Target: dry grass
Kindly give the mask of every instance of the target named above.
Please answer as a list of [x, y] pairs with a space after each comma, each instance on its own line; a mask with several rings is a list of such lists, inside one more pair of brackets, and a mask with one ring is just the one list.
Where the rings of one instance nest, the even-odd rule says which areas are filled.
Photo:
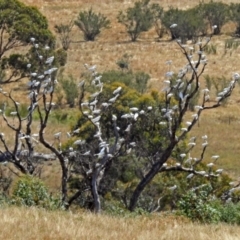
[[[68, 53], [68, 61], [65, 67], [65, 75], [71, 74], [77, 79], [84, 70], [83, 63], [97, 64], [99, 72], [111, 69], [117, 69], [116, 61], [121, 58], [123, 54], [127, 53], [132, 55], [131, 66], [134, 71], [140, 70], [150, 73], [152, 77], [152, 86], [160, 89], [164, 74], [167, 68], [165, 64], [166, 61], [172, 59], [177, 71], [182, 64], [181, 54], [176, 44], [170, 41], [168, 36], [157, 42], [157, 36], [154, 29], [141, 35], [138, 42], [132, 43], [129, 38], [124, 27], [117, 22], [117, 15], [120, 10], [124, 10], [133, 5], [133, 1], [120, 0], [116, 1], [111, 0], [95, 1], [88, 1], [84, 0], [72, 1], [63, 0], [61, 1], [23, 0], [24, 3], [37, 6], [40, 10], [47, 18], [49, 22], [50, 28], [54, 33], [54, 25], [56, 24], [69, 22], [71, 19], [75, 19], [80, 11], [93, 7], [94, 11], [100, 12], [108, 16], [111, 21], [111, 28], [103, 31], [95, 42], [83, 42], [83, 36], [76, 26], [73, 28], [72, 39], [78, 43], [72, 43]], [[220, 56], [213, 56], [213, 63], [210, 62], [209, 70], [216, 71], [221, 75], [229, 74], [236, 70], [228, 59], [226, 64], [226, 60], [219, 59]], [[165, 8], [171, 5], [177, 6], [180, 8], [189, 8], [197, 4], [198, 0], [192, 1], [166, 0], [159, 3]], [[221, 41], [218, 43], [218, 36], [214, 41], [221, 45]], [[160, 1], [150, 1], [158, 3]], [[60, 48], [60, 41], [58, 45]]]
[[240, 227], [221, 224], [217, 225], [203, 225], [191, 223], [182, 218], [178, 218], [171, 216], [145, 216], [121, 218], [104, 215], [99, 216], [89, 213], [81, 213], [73, 214], [69, 212], [48, 212], [33, 208], [28, 209], [12, 207], [0, 209], [1, 215], [0, 226], [1, 230], [0, 235], [0, 239], [22, 239], [26, 240], [31, 239], [42, 239], [46, 240], [51, 239], [65, 240], [72, 239], [87, 239], [91, 240], [100, 239], [116, 239], [133, 240], [160, 239], [165, 240], [169, 239], [180, 240], [186, 239], [205, 240], [210, 240], [214, 239], [223, 240], [235, 240], [239, 239], [240, 233]]

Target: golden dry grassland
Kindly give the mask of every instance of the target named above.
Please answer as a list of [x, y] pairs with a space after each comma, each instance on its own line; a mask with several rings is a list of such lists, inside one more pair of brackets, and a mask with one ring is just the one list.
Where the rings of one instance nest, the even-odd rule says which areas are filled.
[[69, 212], [49, 212], [34, 208], [24, 208], [11, 207], [7, 208], [0, 208], [1, 217], [0, 226], [0, 239], [4, 239], [13, 240], [17, 239], [32, 240], [75, 240], [79, 239], [84, 240], [130, 240], [193, 240], [238, 240], [240, 235], [240, 227], [236, 226], [231, 226], [223, 224], [213, 225], [205, 225], [192, 223], [183, 218], [177, 218], [171, 215], [167, 216], [156, 215], [120, 218], [121, 217], [113, 217], [105, 215], [95, 215], [91, 213], [83, 212], [73, 214]]

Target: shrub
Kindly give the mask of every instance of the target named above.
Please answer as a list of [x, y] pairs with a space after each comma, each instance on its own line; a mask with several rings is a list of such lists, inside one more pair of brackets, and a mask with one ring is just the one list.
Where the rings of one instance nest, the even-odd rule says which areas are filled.
[[225, 205], [218, 204], [220, 205], [216, 206], [219, 210], [221, 214], [220, 220], [223, 222], [225, 222], [231, 224], [240, 224], [240, 203], [235, 204], [233, 203], [229, 203]]
[[79, 13], [78, 19], [75, 21], [75, 25], [79, 27], [79, 29], [83, 32], [84, 36], [84, 39], [87, 41], [94, 41], [96, 37], [96, 36], [100, 34], [102, 28], [108, 28], [110, 24], [110, 21], [105, 16], [100, 13], [97, 14], [93, 12], [92, 7], [91, 9], [87, 11], [83, 11]]
[[67, 61], [67, 53], [66, 51], [62, 49], [58, 49], [56, 52], [55, 57], [55, 59], [59, 66], [65, 66], [65, 65]]
[[66, 51], [67, 51], [69, 47], [71, 42], [70, 35], [72, 28], [74, 24], [74, 23], [75, 22], [71, 21], [67, 24], [62, 24], [56, 25], [54, 26], [55, 30], [59, 35], [60, 40], [62, 45], [62, 48]]
[[224, 50], [225, 50], [224, 54], [226, 54], [229, 50], [230, 57], [234, 51], [236, 51], [240, 44], [240, 41], [237, 40], [237, 41], [234, 39], [229, 39], [225, 40]]
[[216, 55], [217, 53], [217, 45], [215, 44], [209, 44], [204, 47], [204, 51], [209, 55], [210, 54]]
[[52, 197], [43, 183], [40, 179], [29, 176], [25, 176], [21, 177], [17, 182], [13, 190], [12, 200], [11, 202], [18, 205], [23, 206], [29, 206], [27, 207], [34, 206], [41, 207], [49, 209], [55, 209], [60, 208], [61, 204], [59, 203], [61, 203], [60, 199]]
[[110, 71], [109, 71], [102, 73], [102, 81], [107, 83], [110, 84], [114, 82], [118, 82], [123, 83], [127, 86], [131, 88], [136, 89], [138, 92], [143, 93], [147, 90], [147, 84], [150, 78], [150, 75], [144, 72], [136, 72], [134, 73], [130, 71], [127, 72], [112, 70]]
[[131, 56], [132, 55], [124, 54], [121, 59], [119, 59], [116, 63], [121, 70], [129, 70], [129, 60]]
[[68, 77], [70, 78], [62, 78], [60, 81], [66, 96], [67, 104], [69, 104], [70, 108], [73, 108], [75, 105], [75, 100], [78, 96], [78, 90], [77, 85], [74, 80], [72, 76]]
[[153, 13], [154, 24], [155, 30], [159, 38], [162, 38], [164, 33], [165, 33], [165, 29], [162, 23], [162, 19], [164, 15], [164, 11], [162, 7], [158, 4], [152, 4], [151, 9], [152, 7]]
[[198, 192], [190, 191], [181, 198], [178, 204], [179, 209], [180, 213], [194, 221], [199, 221], [205, 223], [214, 223], [219, 222], [221, 218], [221, 214], [213, 205], [213, 198], [210, 194], [211, 188], [207, 187], [203, 189], [202, 189]]

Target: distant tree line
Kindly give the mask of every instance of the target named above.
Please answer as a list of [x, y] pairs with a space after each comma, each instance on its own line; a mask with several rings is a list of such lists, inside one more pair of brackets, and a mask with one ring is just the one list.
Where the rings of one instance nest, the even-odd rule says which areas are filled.
[[[239, 37], [240, 35], [240, 3], [236, 3], [226, 4], [222, 2], [215, 2], [211, 1], [207, 3], [201, 2], [195, 7], [185, 10], [180, 9], [172, 6], [166, 11], [158, 4], [150, 4], [150, 0], [140, 0], [142, 1], [135, 2], [133, 7], [129, 7], [126, 11], [120, 11], [117, 17], [118, 22], [124, 25], [130, 38], [133, 42], [137, 40], [142, 32], [145, 32], [154, 27], [159, 38], [163, 37], [164, 33], [169, 33], [172, 39], [177, 38], [181, 39], [182, 42], [189, 40], [197, 41], [198, 37], [203, 37], [212, 32], [211, 29], [214, 25], [213, 34], [216, 35], [221, 34], [222, 28], [225, 24], [231, 21], [235, 23], [236, 27], [232, 35]], [[110, 27], [110, 21], [107, 17], [100, 13], [96, 13], [91, 9], [84, 11], [80, 11], [77, 20], [71, 22], [67, 24], [59, 24], [54, 27], [59, 35], [64, 49], [67, 50], [70, 44], [71, 40], [69, 36], [73, 25], [74, 24], [83, 32], [85, 41], [94, 41], [101, 32], [102, 29]], [[170, 27], [172, 23], [177, 23], [178, 27], [174, 29]]]

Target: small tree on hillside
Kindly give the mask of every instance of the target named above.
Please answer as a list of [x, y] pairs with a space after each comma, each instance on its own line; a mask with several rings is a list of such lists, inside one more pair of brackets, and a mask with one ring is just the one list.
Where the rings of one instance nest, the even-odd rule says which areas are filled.
[[108, 28], [110, 25], [110, 21], [105, 16], [100, 13], [97, 14], [93, 12], [92, 8], [87, 11], [81, 11], [78, 16], [77, 20], [74, 22], [77, 27], [82, 31], [84, 35], [84, 39], [87, 41], [94, 41], [96, 37], [97, 36], [98, 36], [103, 28]]
[[[189, 40], [197, 41], [198, 38], [204, 35], [206, 35], [207, 27], [205, 23], [202, 19], [202, 17], [197, 14], [196, 9], [183, 10], [176, 8], [171, 8], [165, 12], [164, 13], [162, 18], [162, 22], [166, 29], [170, 30], [171, 37], [172, 39], [179, 38], [183, 43]], [[177, 23], [178, 27], [177, 28], [173, 28], [171, 27], [172, 23]]]
[[31, 37], [38, 38], [39, 43], [44, 43], [52, 47], [53, 47], [55, 42], [54, 38], [52, 34], [48, 29], [48, 23], [46, 18], [34, 7], [30, 7], [25, 5], [17, 0], [1, 0], [0, 3], [1, 14], [0, 15], [0, 60], [1, 68], [4, 72], [8, 72], [3, 76], [5, 77], [0, 79], [0, 84], [3, 84], [18, 81], [26, 76], [27, 69], [26, 68], [27, 60], [25, 55], [19, 54], [15, 51], [11, 54], [6, 54], [11, 50], [28, 45]]
[[162, 23], [162, 19], [164, 15], [164, 11], [162, 7], [158, 4], [152, 4], [151, 7], [153, 11], [154, 26], [157, 34], [159, 38], [162, 38], [165, 31], [165, 28], [163, 24]]
[[139, 36], [141, 32], [147, 31], [153, 26], [154, 18], [154, 10], [149, 4], [150, 0], [143, 0], [141, 1], [135, 2], [134, 7], [128, 8], [126, 12], [127, 13], [120, 11], [118, 15], [118, 21], [124, 25], [126, 26], [127, 32], [131, 38], [132, 41], [136, 41]]
[[240, 37], [240, 4], [238, 3], [231, 3], [230, 8], [230, 19], [235, 23], [236, 27], [235, 32], [234, 31], [235, 35], [235, 36]]
[[198, 14], [198, 15], [202, 16], [205, 21], [207, 21], [209, 29], [210, 28], [212, 28], [212, 26], [216, 26], [213, 30], [213, 34], [216, 35], [221, 33], [221, 28], [222, 30], [223, 25], [229, 21], [230, 12], [229, 11], [230, 9], [228, 5], [222, 2], [213, 2], [212, 0], [208, 3], [201, 3], [196, 7]]
[[[201, 104], [195, 106], [196, 113], [192, 115], [192, 119], [187, 119], [187, 111], [192, 99], [200, 92], [200, 80], [207, 64], [203, 51], [204, 47], [211, 40], [208, 37], [205, 42], [197, 42], [198, 49], [195, 61], [193, 58], [192, 53], [192, 47], [187, 47], [183, 45], [177, 39], [177, 43], [182, 51], [188, 63], [177, 73], [178, 80], [173, 82], [174, 72], [170, 71], [166, 73], [166, 87], [164, 88], [165, 96], [165, 104], [156, 108], [152, 108], [154, 115], [159, 111], [159, 116], [158, 121], [161, 126], [159, 130], [159, 136], [164, 136], [164, 138], [159, 140], [154, 151], [148, 154], [148, 148], [144, 148], [145, 144], [142, 145], [136, 144], [136, 148], [139, 148], [139, 154], [148, 155], [149, 162], [149, 166], [144, 168], [144, 174], [132, 193], [129, 204], [129, 210], [133, 210], [137, 207], [137, 203], [141, 194], [148, 185], [153, 179], [156, 176], [163, 171], [173, 170], [186, 171], [193, 174], [197, 173], [207, 177], [211, 177], [213, 164], [212, 162], [209, 166], [210, 170], [208, 173], [206, 171], [198, 172], [195, 168], [203, 159], [206, 148], [208, 144], [207, 140], [207, 136], [203, 135], [202, 152], [200, 158], [188, 158], [189, 149], [182, 152], [177, 150], [198, 120], [203, 111], [214, 108], [219, 107], [224, 100], [230, 96], [236, 84], [240, 77], [238, 73], [234, 74], [231, 82], [225, 88], [220, 90], [214, 104], [209, 104], [209, 89], [203, 89], [203, 94]], [[175, 166], [168, 166], [167, 163], [176, 150], [175, 158], [177, 162]], [[194, 138], [187, 144], [191, 150], [196, 144]], [[165, 130], [165, 134], [160, 133]], [[139, 138], [142, 142], [144, 138]]]
[[72, 28], [74, 25], [74, 21], [71, 21], [67, 24], [63, 24], [55, 25], [55, 30], [58, 34], [63, 48], [66, 52], [67, 51], [70, 45], [71, 41], [70, 35], [72, 30]]

